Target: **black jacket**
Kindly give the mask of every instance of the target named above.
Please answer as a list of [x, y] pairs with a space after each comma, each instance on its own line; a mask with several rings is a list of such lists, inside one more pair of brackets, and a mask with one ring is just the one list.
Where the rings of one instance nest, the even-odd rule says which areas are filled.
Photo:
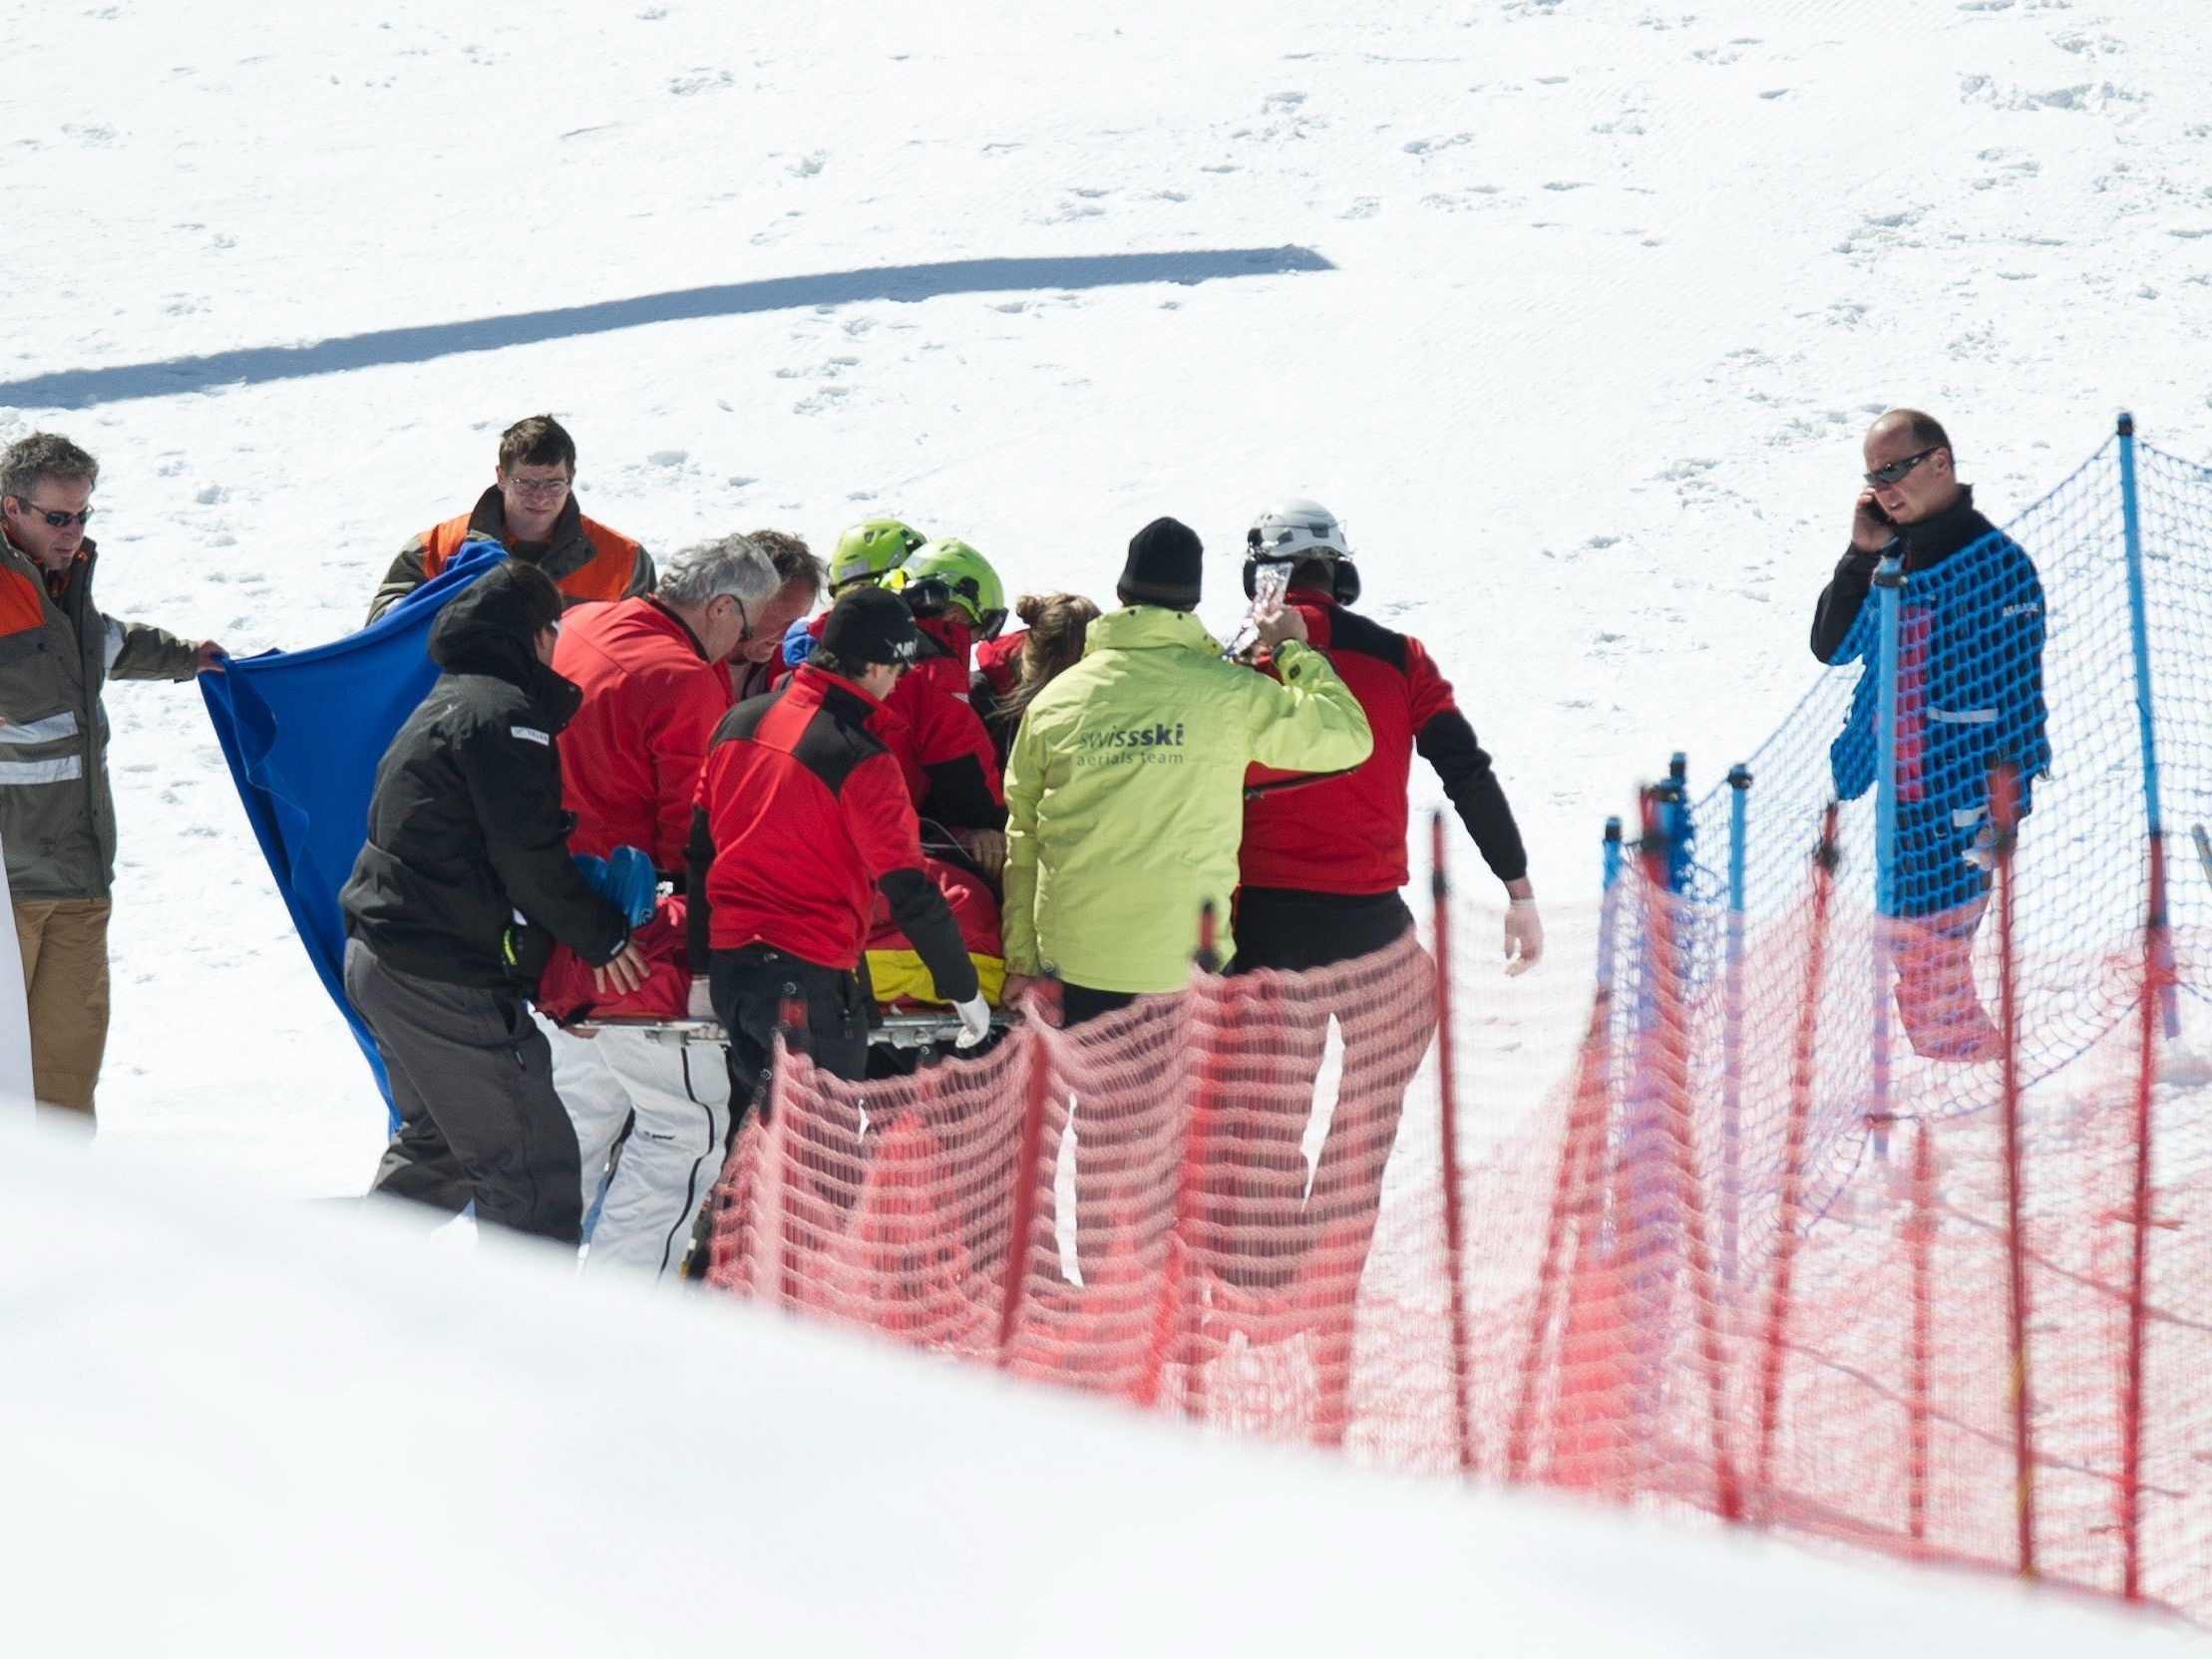
[[1994, 525], [1974, 507], [1972, 486], [1962, 486], [1958, 500], [1939, 514], [1902, 528], [1884, 547], [1870, 552], [1849, 546], [1817, 602], [1809, 641], [1813, 655], [1823, 663], [1833, 662], [1870, 591], [1872, 578], [1881, 558], [1895, 551], [1908, 575], [1932, 569], [1955, 552], [1992, 533]]
[[538, 661], [527, 616], [502, 564], [450, 602], [432, 629], [428, 652], [445, 671], [393, 740], [378, 769], [366, 843], [339, 898], [349, 929], [391, 967], [429, 979], [464, 985], [532, 987], [555, 938], [594, 966], [616, 956], [628, 937], [623, 917], [593, 891], [570, 862], [555, 736], [581, 703], [578, 689]]

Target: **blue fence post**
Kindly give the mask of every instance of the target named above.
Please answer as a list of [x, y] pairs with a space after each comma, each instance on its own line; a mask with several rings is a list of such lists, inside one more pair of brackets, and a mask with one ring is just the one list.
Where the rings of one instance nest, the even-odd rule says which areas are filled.
[[[2149, 843], [2160, 843], [2163, 831], [2141, 535], [2133, 419], [2130, 413], [2122, 411], [2116, 420], [2125, 566], [2127, 578], [2136, 703], [2142, 766], [2146, 831]], [[2163, 953], [2167, 916], [2164, 890], [2155, 890], [2149, 894], [2148, 920]], [[2170, 974], [2162, 991], [2165, 1032], [2170, 1040], [2180, 1034], [2176, 990]]]
[[1740, 1181], [1741, 1030], [1743, 1015], [1742, 957], [1745, 933], [1747, 795], [1753, 778], [1747, 765], [1737, 764], [1726, 774], [1730, 792], [1727, 918], [1725, 953], [1723, 1067], [1722, 1270], [1724, 1280], [1733, 1283], [1737, 1268]]
[[1879, 597], [1876, 726], [1876, 835], [1877, 895], [1874, 946], [1874, 990], [1871, 1089], [1867, 1117], [1877, 1158], [1886, 1156], [1891, 1109], [1891, 936], [1901, 897], [1897, 890], [1897, 751], [1902, 601], [1907, 579], [1900, 559], [1894, 553], [1883, 557], [1871, 581]]

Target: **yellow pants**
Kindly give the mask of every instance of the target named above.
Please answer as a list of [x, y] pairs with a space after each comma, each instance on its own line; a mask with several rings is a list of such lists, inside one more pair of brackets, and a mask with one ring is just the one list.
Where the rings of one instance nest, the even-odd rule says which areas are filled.
[[36, 1098], [41, 1102], [92, 1115], [110, 1019], [110, 988], [107, 940], [111, 900], [23, 901], [13, 905], [26, 989]]

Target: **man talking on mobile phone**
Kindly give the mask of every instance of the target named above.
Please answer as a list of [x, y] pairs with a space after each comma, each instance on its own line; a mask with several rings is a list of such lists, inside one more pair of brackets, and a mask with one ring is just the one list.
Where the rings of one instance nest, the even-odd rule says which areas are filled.
[[1818, 601], [1809, 642], [1816, 657], [1828, 664], [1867, 663], [1829, 757], [1837, 795], [1848, 801], [1876, 785], [1880, 605], [1866, 603], [1880, 560], [1894, 555], [1902, 566], [1895, 732], [1896, 822], [1889, 903], [1899, 1016], [1916, 1053], [1931, 1059], [1978, 1063], [1999, 1057], [2002, 1039], [1974, 990], [1973, 943], [1988, 897], [1997, 836], [1989, 818], [1991, 769], [2008, 765], [2018, 777], [2018, 812], [2029, 811], [2031, 785], [2051, 763], [2040, 671], [2045, 619], [2039, 578], [2027, 552], [1975, 508], [1971, 487], [1959, 483], [1951, 440], [1937, 420], [1916, 410], [1897, 409], [1880, 416], [1864, 439], [1865, 485], [1854, 507], [1851, 544]]

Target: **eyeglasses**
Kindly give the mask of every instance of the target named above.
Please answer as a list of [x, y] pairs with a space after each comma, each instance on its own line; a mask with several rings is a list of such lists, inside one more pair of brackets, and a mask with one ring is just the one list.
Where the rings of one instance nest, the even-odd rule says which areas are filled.
[[10, 498], [16, 500], [19, 508], [25, 512], [41, 516], [49, 527], [61, 528], [73, 523], [81, 525], [87, 524], [96, 510], [90, 506], [74, 512], [43, 507], [20, 498]]
[[529, 499], [558, 499], [570, 491], [570, 481], [564, 479], [545, 481], [521, 480], [510, 475], [503, 475], [504, 485], [518, 495]]
[[726, 590], [717, 596], [729, 598], [739, 611], [742, 631], [739, 644], [752, 642], [755, 637], [748, 610], [740, 596], [734, 592]]
[[1869, 486], [1893, 486], [1909, 475], [1923, 462], [1945, 446], [1938, 445], [1906, 458], [1883, 465], [1863, 474], [1865, 481]]

